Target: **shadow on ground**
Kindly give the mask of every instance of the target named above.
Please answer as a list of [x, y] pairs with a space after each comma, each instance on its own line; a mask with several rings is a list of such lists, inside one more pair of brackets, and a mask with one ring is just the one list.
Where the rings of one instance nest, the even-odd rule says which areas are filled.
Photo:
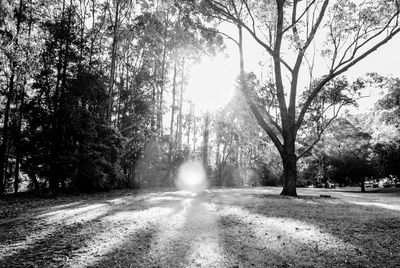
[[[277, 188], [256, 188], [252, 189], [223, 189], [211, 190], [199, 195], [183, 192], [150, 192], [141, 194], [105, 197], [94, 200], [78, 200], [37, 209], [14, 219], [0, 222], [0, 267], [210, 267], [396, 267], [400, 267], [400, 212], [396, 207], [397, 193], [385, 195], [331, 191], [332, 198], [320, 198], [319, 194], [328, 191], [306, 190], [300, 198], [291, 198], [276, 196]], [[375, 204], [383, 204], [387, 207], [379, 207]]]

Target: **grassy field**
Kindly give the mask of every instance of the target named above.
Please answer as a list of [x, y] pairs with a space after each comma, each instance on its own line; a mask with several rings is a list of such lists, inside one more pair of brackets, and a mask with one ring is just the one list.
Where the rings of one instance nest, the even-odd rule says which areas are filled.
[[[279, 197], [280, 187], [236, 189], [211, 189], [199, 194], [169, 190], [115, 191], [104, 194], [59, 197], [55, 199], [24, 198], [20, 199], [10, 198], [0, 201], [0, 267], [400, 267], [400, 189], [380, 189], [361, 194], [358, 188], [335, 189], [331, 190], [306, 188], [298, 190], [299, 197]], [[328, 194], [329, 198], [319, 197]]]

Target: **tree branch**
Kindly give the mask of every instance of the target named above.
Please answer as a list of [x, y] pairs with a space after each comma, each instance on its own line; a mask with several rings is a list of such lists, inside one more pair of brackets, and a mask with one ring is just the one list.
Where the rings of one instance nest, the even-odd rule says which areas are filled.
[[[291, 28], [295, 26], [304, 16], [310, 8], [315, 2], [317, 0], [313, 0], [305, 9], [302, 14], [298, 18], [294, 20], [292, 18], [292, 24], [287, 27], [283, 30], [283, 33], [287, 32]], [[295, 0], [295, 1], [297, 5], [298, 0]]]
[[[295, 125], [295, 113], [296, 105], [297, 91], [298, 77], [301, 65], [304, 55], [305, 51], [308, 47], [311, 42], [314, 38], [317, 31], [321, 23], [328, 5], [329, 0], [325, 0], [322, 6], [316, 22], [312, 27], [311, 31], [308, 37], [306, 42], [300, 50], [297, 57], [295, 65], [293, 69], [291, 86], [289, 102], [289, 116]], [[292, 29], [294, 30], [297, 28], [295, 27]]]

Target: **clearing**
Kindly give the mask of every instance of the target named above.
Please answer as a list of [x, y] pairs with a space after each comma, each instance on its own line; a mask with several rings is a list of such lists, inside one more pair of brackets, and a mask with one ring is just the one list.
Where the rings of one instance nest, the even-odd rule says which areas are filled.
[[[0, 201], [0, 267], [400, 267], [400, 189], [362, 193], [358, 189], [298, 189], [299, 197], [295, 198], [279, 196], [280, 188], [264, 187], [236, 189], [211, 189], [199, 194], [171, 190], [115, 191], [103, 194], [60, 197], [56, 199], [10, 198]], [[332, 197], [321, 199], [320, 194]]]

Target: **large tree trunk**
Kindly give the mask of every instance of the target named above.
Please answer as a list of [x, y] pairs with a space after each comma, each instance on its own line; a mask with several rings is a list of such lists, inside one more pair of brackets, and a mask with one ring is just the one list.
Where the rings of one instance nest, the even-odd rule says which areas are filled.
[[297, 156], [295, 152], [295, 140], [294, 135], [291, 135], [291, 133], [287, 133], [285, 140], [283, 151], [281, 155], [283, 167], [283, 189], [280, 195], [286, 195], [295, 196], [297, 195], [296, 191], [297, 171]]
[[[239, 42], [238, 42], [240, 61], [240, 78], [242, 90], [257, 121], [272, 140], [280, 153], [283, 166], [283, 189], [280, 195], [285, 195], [296, 196], [297, 165], [297, 157], [295, 151], [295, 131], [290, 128], [290, 122], [294, 123], [294, 114], [292, 114], [290, 118], [285, 111], [284, 105], [283, 84], [280, 75], [280, 67], [279, 56], [274, 57], [276, 67], [275, 72], [279, 79], [277, 82], [277, 87], [281, 87], [280, 92], [276, 92], [280, 101], [280, 111], [282, 118], [285, 114], [285, 120], [283, 117], [282, 119], [284, 142], [283, 146], [272, 129], [264, 119], [258, 110], [257, 106], [253, 103], [249, 94], [245, 78], [243, 48], [243, 37], [241, 25], [238, 25], [239, 35]], [[280, 44], [276, 44], [276, 46], [280, 46]]]
[[283, 188], [281, 194], [281, 195], [285, 195], [296, 196], [297, 194], [296, 190], [297, 172], [297, 165], [296, 156], [294, 153], [288, 152], [282, 156], [283, 170]]
[[366, 192], [365, 185], [365, 178], [363, 178], [360, 183], [361, 188], [361, 192]]

